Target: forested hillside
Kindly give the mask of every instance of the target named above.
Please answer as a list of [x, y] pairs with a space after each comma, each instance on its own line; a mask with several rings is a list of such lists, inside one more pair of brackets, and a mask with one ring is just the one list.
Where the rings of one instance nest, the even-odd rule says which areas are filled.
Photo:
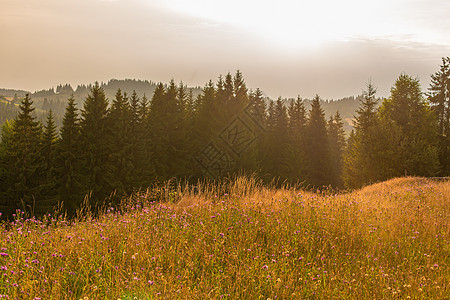
[[[92, 85], [78, 85], [75, 89], [69, 84], [61, 84], [54, 88], [37, 91], [33, 93], [22, 90], [0, 89], [0, 103], [10, 104], [11, 103], [18, 105], [25, 95], [29, 94], [33, 101], [35, 107], [44, 112], [44, 114], [37, 112], [37, 118], [41, 121], [45, 121], [45, 113], [52, 109], [57, 127], [61, 127], [62, 119], [68, 99], [73, 95], [78, 108], [82, 107], [83, 103], [92, 87]], [[113, 79], [105, 83], [98, 84], [104, 91], [106, 98], [111, 102], [119, 88], [124, 93], [130, 95], [134, 92], [141, 96], [145, 95], [148, 97], [154, 94], [156, 86], [156, 82], [130, 79], [121, 80]], [[320, 100], [322, 106], [325, 112], [326, 117], [332, 116], [338, 109], [344, 121], [344, 128], [347, 135], [351, 132], [355, 112], [359, 105], [360, 96], [355, 97], [351, 96], [346, 98], [335, 100]], [[13, 109], [13, 113], [0, 108], [0, 126], [5, 120], [14, 119], [16, 110]], [[193, 92], [194, 97], [199, 96], [202, 92], [201, 87], [189, 87]], [[287, 106], [294, 99], [286, 98], [282, 98], [282, 103]], [[311, 105], [311, 99], [304, 99], [305, 108], [309, 109]], [[266, 95], [264, 99], [267, 105], [270, 100]]]
[[[152, 94], [124, 93], [119, 86], [110, 102], [104, 88], [98, 83], [91, 86], [81, 109], [77, 108], [75, 95], [69, 96], [60, 130], [56, 128], [54, 115], [50, 110], [44, 122], [37, 121], [32, 97], [27, 94], [21, 102], [17, 116], [3, 125], [0, 147], [0, 210], [5, 217], [19, 208], [41, 216], [61, 201], [70, 214], [74, 213], [86, 197], [93, 208], [106, 201], [114, 205], [124, 196], [159, 182], [193, 182], [207, 178], [215, 180], [237, 174], [252, 174], [267, 182], [299, 184], [307, 188], [320, 188], [326, 186], [337, 188], [357, 188], [366, 184], [404, 175], [427, 176], [448, 176], [450, 172], [449, 161], [449, 99], [450, 81], [449, 58], [444, 58], [441, 68], [433, 76], [428, 95], [423, 94], [418, 80], [402, 73], [393, 85], [390, 97], [381, 101], [376, 98], [376, 88], [370, 82], [359, 102], [359, 107], [355, 115], [355, 129], [346, 139], [343, 120], [339, 110], [326, 118], [319, 94], [308, 105], [300, 98], [290, 101], [286, 107], [280, 97], [277, 101], [267, 101], [260, 89], [249, 91], [240, 72], [219, 77], [217, 82], [209, 81], [197, 96], [183, 84], [176, 85], [173, 81], [166, 85], [158, 82]], [[59, 91], [70, 88], [62, 86]]]

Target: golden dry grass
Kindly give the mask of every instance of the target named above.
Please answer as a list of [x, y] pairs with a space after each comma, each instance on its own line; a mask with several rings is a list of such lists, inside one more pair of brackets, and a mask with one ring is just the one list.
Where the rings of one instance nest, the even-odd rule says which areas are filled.
[[432, 182], [421, 178], [400, 178], [373, 185], [354, 192], [345, 194], [313, 193], [289, 188], [277, 189], [266, 187], [254, 178], [239, 178], [235, 180], [216, 184], [204, 183], [192, 188], [176, 188], [162, 192], [167, 202], [149, 202], [156, 193], [148, 191], [130, 197], [123, 205], [122, 212], [107, 211], [97, 219], [88, 217], [71, 224], [62, 219], [49, 218], [43, 222], [18, 218], [12, 229], [1, 232], [0, 253], [0, 295], [14, 299], [235, 299], [444, 299], [449, 295], [449, 259], [450, 255], [449, 234], [450, 182]]

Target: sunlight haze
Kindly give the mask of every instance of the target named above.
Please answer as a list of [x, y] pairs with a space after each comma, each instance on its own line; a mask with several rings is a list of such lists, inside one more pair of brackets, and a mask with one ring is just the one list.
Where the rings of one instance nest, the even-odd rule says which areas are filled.
[[369, 78], [378, 88], [380, 96], [388, 96], [390, 88], [399, 74], [403, 72], [421, 79], [422, 89], [427, 90], [430, 75], [436, 71], [443, 56], [450, 54], [450, 2], [443, 0], [393, 0], [367, 1], [347, 0], [339, 1], [325, 0], [307, 1], [231, 0], [227, 1], [177, 0], [40, 0], [2, 0], [0, 7], [0, 33], [2, 40], [0, 51], [0, 88], [13, 88], [33, 91], [67, 83], [73, 86], [112, 79], [132, 78], [166, 82], [172, 79], [193, 86], [203, 86], [209, 79], [216, 80], [220, 74], [241, 70], [250, 89], [260, 88], [270, 97], [312, 97], [317, 93], [323, 98], [333, 99], [360, 94]]

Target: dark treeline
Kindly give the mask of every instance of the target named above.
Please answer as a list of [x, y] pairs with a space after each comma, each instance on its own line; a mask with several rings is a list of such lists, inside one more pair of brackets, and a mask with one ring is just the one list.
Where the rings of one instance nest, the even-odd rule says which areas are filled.
[[32, 99], [27, 94], [21, 102], [18, 116], [3, 125], [0, 149], [0, 210], [5, 217], [19, 208], [38, 216], [50, 211], [60, 202], [71, 216], [86, 198], [93, 207], [105, 201], [114, 205], [124, 196], [166, 180], [182, 180], [194, 183], [201, 178], [219, 179], [237, 174], [255, 175], [267, 182], [300, 183], [305, 187], [316, 188], [327, 186], [338, 188], [357, 188], [366, 184], [404, 175], [429, 176], [449, 176], [449, 117], [450, 77], [449, 58], [444, 58], [440, 70], [433, 75], [428, 94], [422, 94], [418, 80], [404, 74], [400, 75], [391, 89], [391, 96], [378, 104], [375, 87], [369, 82], [355, 117], [355, 129], [346, 140], [342, 119], [338, 111], [327, 120], [318, 95], [314, 97], [307, 110], [301, 97], [284, 106], [282, 99], [267, 102], [261, 90], [249, 91], [240, 72], [219, 77], [216, 83], [209, 81], [198, 96], [181, 83], [157, 84], [152, 96], [125, 93], [118, 89], [113, 100], [109, 102], [100, 84], [92, 85], [81, 109], [77, 108], [74, 98], [69, 98], [59, 132], [56, 128], [53, 113], [49, 113], [45, 122], [36, 121]]

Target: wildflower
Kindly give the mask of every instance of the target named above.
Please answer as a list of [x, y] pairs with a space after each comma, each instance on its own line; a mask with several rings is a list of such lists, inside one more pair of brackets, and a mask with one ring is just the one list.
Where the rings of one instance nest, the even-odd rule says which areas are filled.
[[0, 256], [9, 256], [9, 254], [7, 253], [2, 252], [1, 251]]
[[267, 265], [263, 265], [262, 268], [264, 269], [268, 269], [268, 266]]

